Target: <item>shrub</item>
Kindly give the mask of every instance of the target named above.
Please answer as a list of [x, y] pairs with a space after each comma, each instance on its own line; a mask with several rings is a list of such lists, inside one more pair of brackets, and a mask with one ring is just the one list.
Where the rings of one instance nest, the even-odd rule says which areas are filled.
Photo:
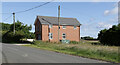
[[70, 41], [70, 44], [78, 44], [80, 42], [74, 41]]
[[2, 38], [2, 42], [7, 43], [20, 42], [20, 41], [24, 36], [22, 31], [16, 31], [15, 34], [11, 31], [7, 31], [9, 32], [3, 33]]
[[99, 34], [98, 33], [98, 38], [101, 43], [101, 44], [108, 45], [113, 45], [120, 46], [120, 23], [118, 26], [114, 25], [115, 26], [111, 26], [113, 27], [111, 28], [107, 30], [108, 29], [101, 30]]

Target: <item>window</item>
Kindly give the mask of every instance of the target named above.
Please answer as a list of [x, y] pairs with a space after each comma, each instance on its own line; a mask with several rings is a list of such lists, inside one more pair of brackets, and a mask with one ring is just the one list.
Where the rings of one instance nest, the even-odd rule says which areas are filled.
[[66, 34], [64, 32], [62, 35], [62, 39], [66, 39]]
[[63, 26], [63, 29], [66, 29], [66, 26]]
[[52, 25], [50, 23], [49, 28], [52, 28]]
[[74, 25], [74, 29], [77, 29], [76, 25], [75, 27]]
[[51, 33], [49, 33], [49, 39], [53, 39], [53, 34]]

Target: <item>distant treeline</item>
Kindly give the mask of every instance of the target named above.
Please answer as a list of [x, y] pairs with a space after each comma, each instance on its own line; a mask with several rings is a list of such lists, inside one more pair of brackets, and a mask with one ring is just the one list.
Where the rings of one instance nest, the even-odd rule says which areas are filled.
[[84, 36], [86, 37], [81, 37], [81, 39], [86, 40], [98, 40], [98, 39], [88, 36]]

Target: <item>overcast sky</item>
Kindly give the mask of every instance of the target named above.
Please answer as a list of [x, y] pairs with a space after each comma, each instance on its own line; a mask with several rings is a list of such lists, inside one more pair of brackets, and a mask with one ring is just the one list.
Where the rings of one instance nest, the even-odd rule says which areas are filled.
[[[16, 21], [18, 20], [25, 24], [31, 25], [29, 24], [31, 24], [33, 28], [32, 29], [31, 31], [33, 32], [35, 31], [34, 22], [37, 15], [46, 16], [58, 16], [57, 10], [58, 5], [62, 6], [61, 7], [61, 12], [60, 16], [63, 17], [70, 17], [77, 18], [78, 21], [82, 24], [81, 29], [81, 37], [84, 36], [88, 36], [97, 37], [99, 31], [106, 28], [107, 29], [111, 27], [113, 26], [111, 25], [115, 25], [118, 24], [118, 18], [117, 13], [118, 15], [118, 9], [117, 5], [119, 5], [115, 2], [59, 2], [61, 3], [55, 2], [51, 2], [53, 3], [50, 3], [46, 5], [39, 8], [34, 9], [30, 11], [22, 13], [17, 13], [16, 16]], [[3, 2], [2, 5], [2, 13], [7, 13], [11, 12], [10, 13], [14, 12], [21, 11], [34, 7], [44, 3], [45, 2]], [[12, 23], [12, 17], [11, 17], [6, 20], [5, 19], [10, 16], [12, 15], [10, 14], [3, 14], [2, 21], [5, 23]]]

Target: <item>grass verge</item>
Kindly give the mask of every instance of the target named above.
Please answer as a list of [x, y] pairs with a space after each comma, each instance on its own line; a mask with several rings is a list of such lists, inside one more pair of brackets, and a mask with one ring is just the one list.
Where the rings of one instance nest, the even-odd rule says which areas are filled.
[[119, 63], [120, 58], [119, 54], [120, 54], [118, 51], [118, 47], [112, 46], [105, 46], [97, 45], [93, 45], [89, 43], [84, 43], [80, 42], [79, 44], [65, 44], [55, 43], [49, 42], [35, 41], [34, 44], [28, 45], [23, 45], [26, 46], [33, 47], [42, 49], [49, 50], [62, 53], [74, 55], [79, 56], [90, 58], [95, 59], [107, 61], [115, 63]]

